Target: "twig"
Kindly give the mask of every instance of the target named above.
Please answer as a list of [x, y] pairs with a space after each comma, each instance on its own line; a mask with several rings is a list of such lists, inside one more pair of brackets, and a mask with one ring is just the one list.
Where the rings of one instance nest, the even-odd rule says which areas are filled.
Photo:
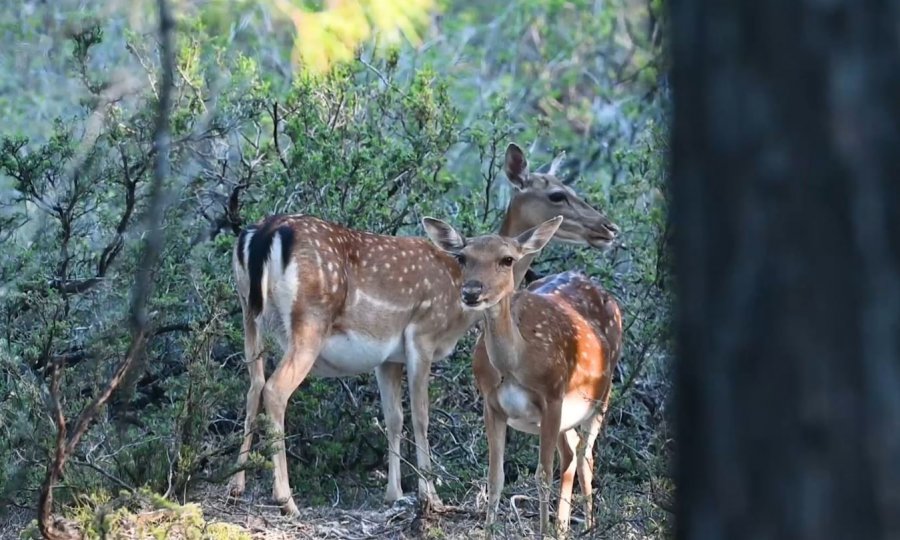
[[526, 530], [523, 523], [521, 513], [518, 507], [517, 502], [521, 499], [531, 499], [531, 497], [524, 495], [519, 494], [517, 495], [513, 495], [510, 499], [510, 505], [514, 512], [520, 532], [524, 535]]
[[89, 461], [73, 460], [71, 463], [78, 466], [87, 467], [97, 472], [109, 480], [115, 483], [130, 493], [134, 493], [136, 489], [122, 480], [112, 475], [102, 468]]
[[393, 87], [392, 83], [376, 68], [371, 64], [360, 57], [359, 62], [361, 63], [378, 76], [387, 87]]
[[355, 409], [359, 409], [359, 403], [346, 381], [342, 377], [339, 380], [343, 388], [347, 393]]

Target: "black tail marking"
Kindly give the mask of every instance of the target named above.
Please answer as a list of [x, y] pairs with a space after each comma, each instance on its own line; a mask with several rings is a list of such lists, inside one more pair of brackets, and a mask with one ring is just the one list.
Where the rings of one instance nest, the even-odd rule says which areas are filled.
[[247, 234], [251, 233], [256, 231], [257, 227], [254, 225], [246, 228], [241, 231], [237, 239], [237, 243], [236, 247], [238, 264], [243, 268], [244, 266], [245, 250], [246, 238]]
[[289, 263], [294, 241], [294, 231], [282, 216], [275, 215], [264, 221], [256, 230], [249, 243], [248, 270], [250, 284], [249, 307], [252, 314], [257, 315], [263, 311], [262, 279], [263, 270], [276, 234], [280, 236], [284, 269]]

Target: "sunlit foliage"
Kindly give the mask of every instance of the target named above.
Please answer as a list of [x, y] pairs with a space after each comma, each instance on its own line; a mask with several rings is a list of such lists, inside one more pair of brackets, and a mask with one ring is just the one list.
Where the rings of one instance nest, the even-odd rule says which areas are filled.
[[296, 34], [292, 57], [295, 63], [306, 69], [319, 73], [326, 71], [334, 63], [352, 59], [358, 47], [366, 41], [372, 39], [382, 46], [396, 45], [403, 39], [417, 45], [421, 40], [421, 29], [427, 22], [430, 10], [436, 6], [434, 0], [326, 0], [322, 9], [309, 8], [308, 3], [298, 0], [270, 0], [279, 11], [294, 23]]

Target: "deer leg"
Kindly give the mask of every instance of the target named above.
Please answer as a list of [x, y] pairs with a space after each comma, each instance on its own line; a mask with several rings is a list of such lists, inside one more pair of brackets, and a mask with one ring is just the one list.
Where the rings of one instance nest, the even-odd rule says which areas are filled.
[[561, 416], [561, 401], [547, 403], [541, 419], [540, 434], [540, 449], [539, 462], [536, 472], [536, 479], [538, 486], [540, 506], [540, 537], [549, 532], [549, 494], [552, 481], [552, 475], [556, 443], [559, 435]]
[[489, 456], [488, 479], [488, 500], [485, 525], [485, 533], [489, 538], [492, 534], [492, 526], [496, 519], [500, 497], [504, 484], [504, 457], [506, 438], [507, 420], [504, 414], [494, 411], [485, 400], [483, 409]]
[[384, 499], [387, 502], [393, 502], [402, 498], [400, 452], [400, 445], [403, 426], [402, 396], [401, 392], [402, 374], [403, 365], [398, 363], [386, 362], [376, 367], [376, 375], [386, 427], [388, 442], [388, 477], [387, 487]]
[[293, 334], [289, 348], [274, 372], [264, 385], [263, 398], [266, 410], [275, 430], [279, 437], [275, 444], [275, 453], [273, 457], [273, 474], [274, 478], [273, 497], [282, 507], [282, 513], [296, 515], [299, 511], [293, 499], [289, 483], [284, 437], [284, 415], [289, 398], [308, 374], [320, 352], [326, 328], [312, 321], [302, 321], [294, 325]]
[[589, 422], [587, 435], [582, 439], [582, 443], [577, 453], [578, 459], [578, 471], [579, 481], [585, 500], [585, 526], [586, 530], [590, 530], [593, 526], [593, 501], [592, 488], [594, 464], [593, 453], [593, 448], [602, 426], [608, 400], [608, 395], [602, 409], [605, 412], [594, 416]]
[[412, 337], [407, 337], [405, 347], [406, 351], [407, 371], [414, 438], [416, 447], [417, 465], [419, 470], [418, 493], [427, 505], [434, 509], [441, 509], [443, 505], [436, 492], [431, 475], [432, 469], [430, 448], [427, 436], [429, 420], [429, 405], [428, 388], [433, 351], [427, 350]]
[[232, 477], [229, 483], [228, 490], [231, 496], [238, 497], [242, 495], [245, 489], [245, 472], [242, 468], [246, 463], [252, 443], [256, 419], [261, 401], [261, 396], [265, 381], [264, 363], [261, 348], [261, 333], [254, 318], [250, 316], [242, 297], [245, 350], [245, 360], [250, 374], [250, 384], [246, 398], [246, 413], [244, 427], [244, 434], [237, 461], [238, 470]]
[[560, 497], [558, 505], [558, 512], [557, 525], [561, 534], [565, 534], [568, 529], [571, 514], [573, 486], [578, 462], [575, 457], [580, 438], [574, 428], [558, 435], [557, 445], [560, 455], [560, 466], [561, 476]]

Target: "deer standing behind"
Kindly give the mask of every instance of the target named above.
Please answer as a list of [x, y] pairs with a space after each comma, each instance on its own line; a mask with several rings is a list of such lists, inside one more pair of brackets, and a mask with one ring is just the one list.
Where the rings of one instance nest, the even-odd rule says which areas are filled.
[[[386, 236], [353, 230], [308, 215], [271, 216], [240, 233], [233, 254], [233, 269], [243, 315], [246, 360], [250, 375], [243, 440], [237, 466], [245, 464], [252, 443], [253, 426], [261, 401], [277, 433], [283, 434], [285, 411], [290, 396], [308, 375], [324, 377], [350, 377], [375, 370], [385, 421], [389, 449], [386, 501], [401, 498], [400, 443], [402, 428], [402, 369], [406, 367], [419, 478], [418, 493], [429, 506], [441, 506], [430, 477], [431, 461], [428, 439], [428, 382], [432, 361], [448, 356], [467, 329], [480, 319], [477, 312], [464, 310], [458, 299], [461, 273], [456, 260], [423, 238]], [[516, 235], [559, 213], [567, 217], [566, 225], [556, 231], [555, 239], [566, 243], [594, 245], [605, 242], [617, 231], [611, 222], [555, 177], [556, 159], [546, 173], [530, 172], [523, 150], [511, 143], [506, 151], [505, 172], [515, 189], [501, 226], [501, 234]], [[273, 458], [273, 497], [287, 514], [299, 512], [291, 493], [284, 440], [277, 441]], [[262, 347], [262, 331], [273, 331], [284, 353], [273, 373], [266, 379]], [[245, 491], [245, 474], [242, 469], [232, 477], [228, 491], [236, 497]], [[515, 264], [513, 283], [520, 283], [534, 256], [525, 255]]]
[[[547, 244], [564, 221], [560, 215], [513, 238], [494, 235], [466, 239], [446, 223], [427, 217], [423, 221], [427, 234], [438, 247], [456, 257], [462, 268], [460, 299], [467, 309], [484, 314], [485, 330], [475, 347], [473, 365], [476, 383], [483, 398], [484, 418], [489, 449], [488, 500], [485, 531], [490, 536], [504, 482], [503, 463], [507, 426], [540, 436], [540, 455], [536, 475], [540, 497], [541, 536], [547, 531], [549, 523], [549, 488], [552, 478], [554, 447], [560, 452], [561, 482], [557, 527], [564, 534], [568, 529], [574, 478], [577, 470], [586, 502], [586, 525], [591, 528], [592, 508], [593, 446], [599, 432], [610, 394], [612, 375], [621, 352], [622, 322], [618, 302], [588, 277], [572, 271], [548, 276], [531, 284], [526, 290], [517, 291], [513, 268], [523, 257], [534, 256]], [[583, 439], [575, 429], [581, 425], [587, 431]]]

